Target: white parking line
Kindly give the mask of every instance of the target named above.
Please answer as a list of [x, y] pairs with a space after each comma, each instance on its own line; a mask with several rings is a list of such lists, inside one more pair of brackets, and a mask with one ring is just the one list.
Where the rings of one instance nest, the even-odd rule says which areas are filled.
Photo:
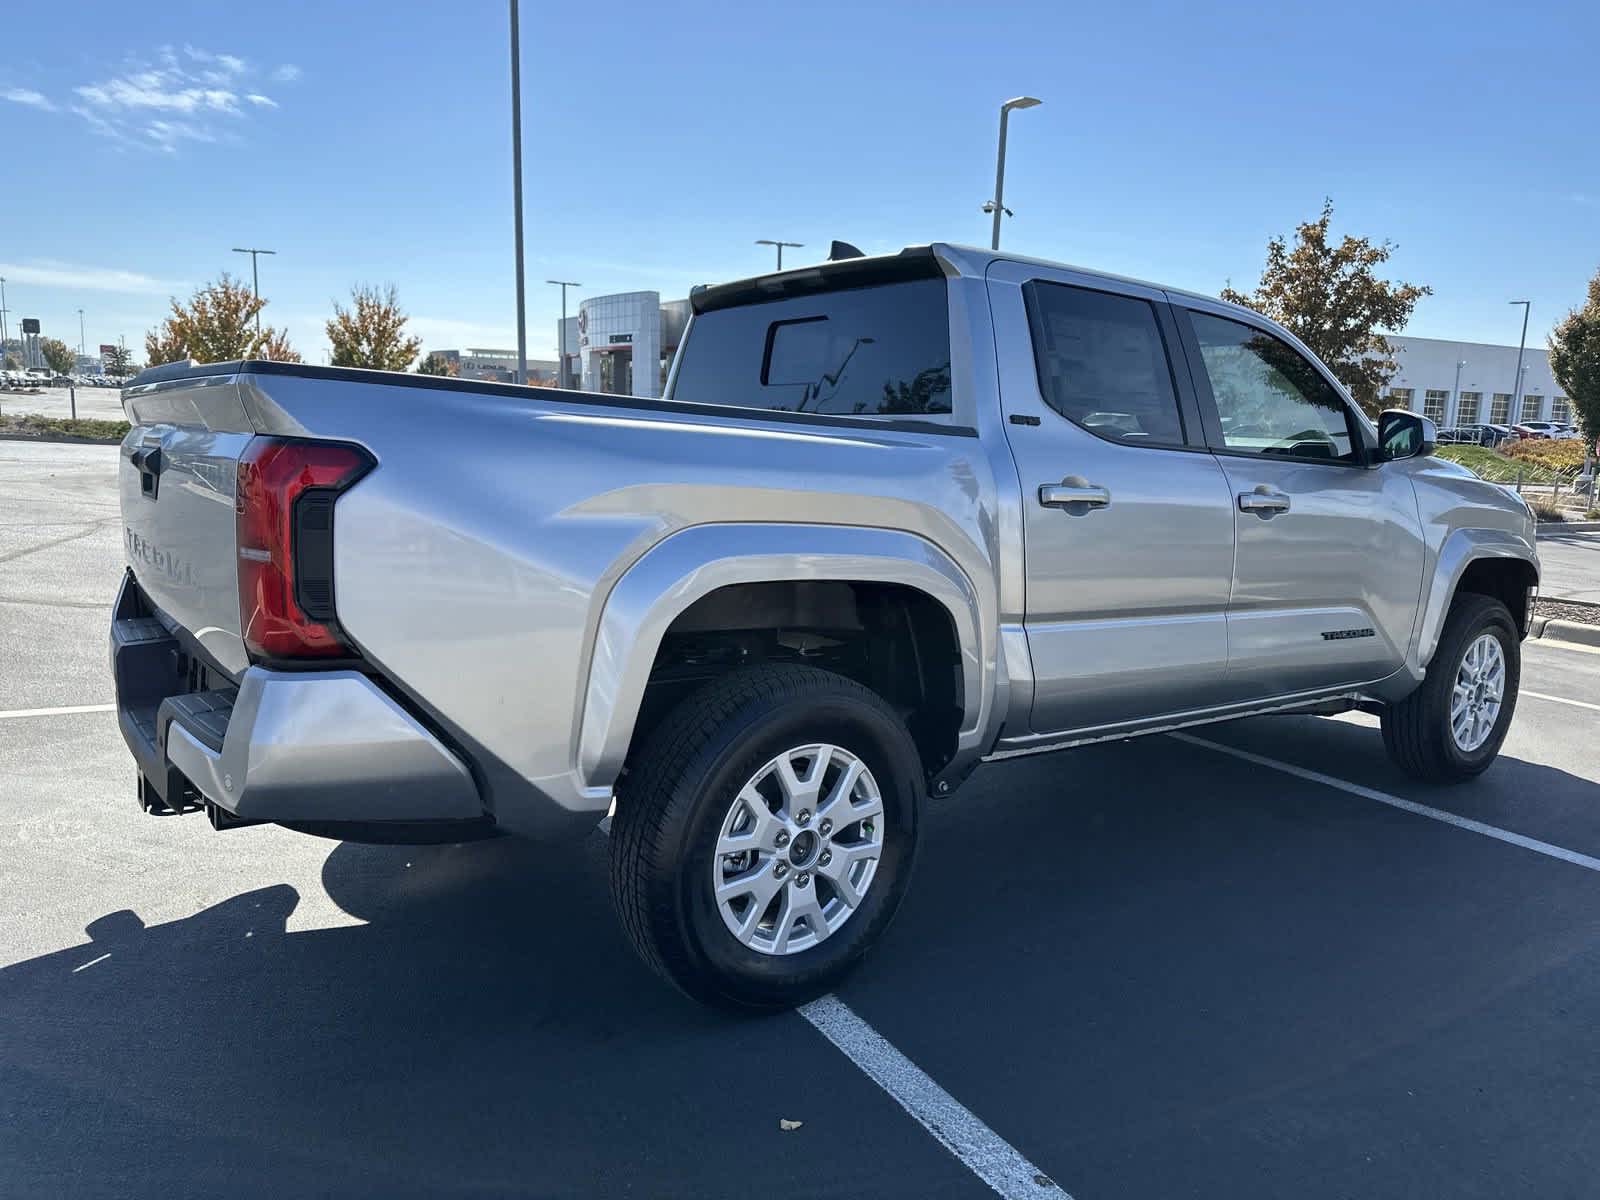
[[1169, 737], [1279, 771], [1510, 844], [1594, 871], [1600, 871], [1599, 859], [1465, 817], [1315, 771], [1184, 733], [1173, 733]]
[[800, 1008], [798, 1012], [960, 1161], [1000, 1195], [1009, 1199], [1045, 1197], [1070, 1200], [1070, 1196], [1022, 1155], [938, 1085], [836, 996], [826, 995]]
[[1521, 689], [1517, 692], [1519, 697], [1529, 697], [1549, 702], [1559, 703], [1595, 711], [1600, 711], [1600, 704], [1592, 703], [1554, 695]]
[[13, 710], [0, 710], [0, 719], [40, 717], [89, 713], [109, 712], [115, 710], [115, 704], [101, 704]]

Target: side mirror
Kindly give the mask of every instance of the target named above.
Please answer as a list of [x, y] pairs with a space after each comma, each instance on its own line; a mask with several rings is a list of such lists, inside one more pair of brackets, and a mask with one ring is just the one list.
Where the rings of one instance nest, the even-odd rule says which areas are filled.
[[1397, 460], [1433, 454], [1437, 446], [1438, 434], [1435, 423], [1430, 419], [1406, 410], [1392, 409], [1381, 412], [1378, 422], [1379, 449], [1386, 460]]

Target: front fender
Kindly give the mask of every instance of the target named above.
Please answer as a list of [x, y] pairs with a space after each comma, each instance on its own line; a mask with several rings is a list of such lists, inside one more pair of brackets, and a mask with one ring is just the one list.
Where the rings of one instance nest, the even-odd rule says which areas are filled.
[[1427, 588], [1409, 668], [1415, 678], [1421, 679], [1438, 645], [1443, 625], [1460, 580], [1470, 563], [1483, 559], [1513, 559], [1526, 562], [1538, 573], [1539, 565], [1536, 548], [1528, 539], [1510, 531], [1491, 528], [1462, 528], [1451, 531], [1441, 546]]
[[701, 597], [728, 585], [757, 582], [844, 580], [903, 584], [925, 592], [945, 608], [954, 623], [962, 658], [963, 716], [958, 738], [958, 758], [981, 754], [995, 703], [997, 621], [986, 618], [986, 600], [952, 558], [929, 540], [904, 531], [837, 525], [732, 523], [694, 526], [669, 536], [640, 557], [617, 581], [607, 597], [597, 627], [577, 745], [577, 772], [586, 787], [612, 787], [623, 765], [658, 648], [673, 619]]

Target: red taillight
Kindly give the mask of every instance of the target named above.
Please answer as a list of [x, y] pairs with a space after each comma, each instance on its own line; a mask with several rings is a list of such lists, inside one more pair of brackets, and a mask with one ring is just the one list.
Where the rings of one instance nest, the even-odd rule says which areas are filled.
[[370, 468], [373, 460], [359, 448], [343, 444], [256, 437], [250, 442], [237, 465], [236, 515], [238, 580], [241, 629], [248, 653], [256, 659], [342, 656], [351, 652], [339, 639], [332, 609], [331, 501], [336, 492], [352, 483]]

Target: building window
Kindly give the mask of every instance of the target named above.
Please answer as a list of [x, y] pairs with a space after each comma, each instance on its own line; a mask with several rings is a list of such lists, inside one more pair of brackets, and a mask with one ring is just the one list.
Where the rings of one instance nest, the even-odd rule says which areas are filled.
[[1502, 393], [1493, 393], [1492, 398], [1489, 424], [1506, 424], [1509, 419], [1509, 411], [1512, 398], [1510, 394]]
[[1402, 409], [1411, 410], [1414, 396], [1414, 389], [1406, 388], [1391, 388], [1388, 397], [1388, 407]]
[[1568, 398], [1561, 396], [1555, 396], [1552, 402], [1552, 421], [1563, 424], [1571, 424], [1571, 406]]
[[1459, 395], [1457, 407], [1457, 416], [1456, 420], [1458, 425], [1474, 424], [1478, 422], [1481, 397], [1481, 393], [1473, 392], [1464, 392]]
[[1426, 389], [1424, 399], [1423, 416], [1437, 423], [1443, 422], [1446, 402], [1449, 394], [1446, 390]]
[[1523, 422], [1537, 420], [1541, 417], [1543, 399], [1542, 395], [1527, 395], [1522, 398], [1521, 415], [1519, 419]]

